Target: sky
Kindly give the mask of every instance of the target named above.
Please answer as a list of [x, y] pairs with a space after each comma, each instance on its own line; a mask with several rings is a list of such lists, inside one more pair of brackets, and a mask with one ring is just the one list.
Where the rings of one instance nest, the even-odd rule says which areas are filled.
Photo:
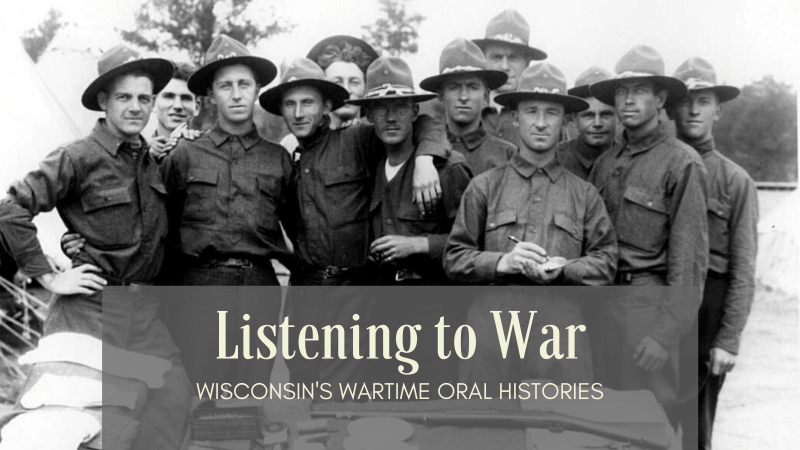
[[[407, 57], [417, 81], [438, 72], [439, 53], [448, 42], [457, 37], [483, 38], [487, 21], [506, 8], [518, 9], [531, 25], [531, 45], [549, 53], [548, 61], [563, 71], [571, 84], [579, 73], [593, 65], [600, 65], [611, 70], [622, 55], [636, 44], [646, 44], [656, 48], [665, 60], [667, 74], [671, 74], [680, 63], [691, 56], [702, 56], [716, 67], [719, 81], [740, 86], [760, 79], [771, 73], [777, 80], [797, 86], [800, 79], [800, 50], [799, 46], [800, 4], [797, 0], [677, 0], [661, 1], [623, 0], [492, 1], [456, 0], [409, 0], [409, 8], [427, 17], [419, 29], [419, 54]], [[378, 0], [252, 0], [263, 5], [275, 5], [279, 12], [297, 24], [291, 33], [273, 38], [254, 49], [254, 53], [269, 58], [278, 65], [285, 59], [304, 55], [313, 44], [324, 37], [336, 34], [361, 35], [361, 26], [373, 22], [378, 15]], [[16, 34], [37, 25], [51, 6], [61, 10], [65, 19], [76, 24], [60, 38], [63, 44], [83, 48], [109, 48], [120, 40], [114, 28], [130, 28], [133, 24], [133, 14], [143, 0], [25, 0], [4, 11], [4, 23]]]

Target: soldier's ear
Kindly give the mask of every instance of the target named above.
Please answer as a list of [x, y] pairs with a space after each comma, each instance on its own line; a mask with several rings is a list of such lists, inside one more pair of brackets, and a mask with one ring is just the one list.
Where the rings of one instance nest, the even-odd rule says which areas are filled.
[[418, 116], [420, 108], [419, 103], [414, 102], [413, 106], [412, 108], [413, 116], [416, 120], [417, 115]]
[[99, 91], [97, 95], [97, 100], [100, 107], [102, 111], [106, 111], [107, 109], [108, 95], [105, 91]]
[[658, 108], [664, 108], [667, 99], [669, 94], [667, 90], [665, 89], [661, 89], [655, 95], [658, 102]]
[[325, 115], [329, 114], [332, 110], [333, 105], [332, 100], [328, 99], [327, 98], [324, 102], [324, 106], [323, 111], [324, 109], [324, 115]]

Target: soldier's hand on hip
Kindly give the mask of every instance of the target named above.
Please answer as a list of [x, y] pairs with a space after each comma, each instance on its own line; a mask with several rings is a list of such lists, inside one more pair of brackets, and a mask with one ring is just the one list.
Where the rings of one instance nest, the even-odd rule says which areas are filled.
[[659, 370], [663, 367], [669, 356], [668, 350], [656, 340], [649, 336], [645, 336], [640, 342], [635, 350], [633, 357], [636, 362], [637, 366], [646, 371], [654, 372]]
[[737, 356], [734, 354], [720, 348], [712, 348], [710, 352], [710, 365], [712, 374], [716, 376], [722, 375], [733, 370], [736, 363]]
[[97, 267], [89, 264], [85, 264], [75, 268], [70, 269], [60, 273], [49, 273], [42, 275], [36, 278], [44, 288], [53, 293], [61, 295], [70, 295], [79, 294], [88, 295], [100, 290], [107, 284], [106, 280], [95, 274], [102, 271]]

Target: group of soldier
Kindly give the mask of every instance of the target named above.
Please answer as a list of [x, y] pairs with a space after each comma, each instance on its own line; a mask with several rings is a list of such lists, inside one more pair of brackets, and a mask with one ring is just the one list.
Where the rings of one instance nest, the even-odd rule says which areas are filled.
[[[443, 314], [451, 325], [468, 324], [480, 334], [495, 333], [492, 311], [539, 311], [538, 322], [564, 327], [590, 321], [598, 324], [595, 351], [604, 361], [601, 379], [612, 389], [650, 389], [668, 412], [699, 403], [699, 422], [681, 424], [686, 445], [710, 448], [716, 400], [726, 374], [733, 366], [754, 293], [757, 208], [755, 185], [746, 172], [715, 149], [712, 131], [724, 103], [737, 97], [738, 88], [717, 84], [713, 67], [701, 58], [688, 58], [670, 78], [660, 55], [651, 47], [636, 46], [620, 59], [614, 74], [593, 66], [580, 75], [571, 90], [561, 70], [543, 61], [546, 53], [529, 45], [530, 26], [518, 12], [509, 9], [488, 22], [485, 39], [451, 41], [440, 54], [440, 73], [415, 84], [408, 64], [398, 57], [382, 57], [364, 41], [347, 35], [327, 38], [282, 68], [279, 82], [259, 95], [278, 75], [275, 65], [224, 34], [213, 41], [199, 70], [141, 55], [122, 45], [105, 52], [98, 62], [99, 75], [81, 97], [86, 109], [105, 112], [89, 136], [52, 152], [35, 170], [11, 186], [0, 206], [0, 243], [22, 271], [59, 296], [52, 306], [43, 333], [80, 332], [118, 348], [171, 361], [164, 388], [149, 391], [145, 411], [113, 410], [140, 430], [123, 448], [180, 448], [187, 420], [191, 382], [265, 382], [272, 370], [272, 360], [209, 361], [209, 348], [217, 349], [217, 310], [229, 311], [229, 330], [246, 325], [245, 313], [275, 325], [281, 313], [280, 295], [266, 299], [253, 290], [224, 290], [226, 286], [278, 286], [271, 259], [281, 261], [292, 273], [285, 312], [296, 328], [349, 323], [357, 313], [366, 323], [419, 324], [430, 333]], [[530, 343], [530, 357], [504, 359], [494, 339], [479, 340], [474, 357], [458, 362], [431, 357], [422, 363], [416, 381], [499, 383], [531, 378], [584, 383], [597, 375], [591, 358], [542, 360]], [[634, 290], [594, 305], [580, 304], [555, 290], [535, 291], [507, 288], [481, 291], [473, 298], [443, 298], [423, 293], [400, 303], [379, 303], [356, 285], [425, 286], [454, 284], [691, 287], [692, 295], [649, 294]], [[288, 359], [291, 382], [389, 381], [398, 372], [379, 367], [372, 373], [357, 359]], [[71, 233], [66, 246], [74, 268], [56, 271], [39, 247], [32, 217], [56, 208]], [[261, 138], [253, 120], [256, 101], [269, 113], [282, 118], [291, 133], [280, 145]], [[161, 314], [142, 286], [206, 286], [187, 300], [162, 305]], [[699, 382], [679, 376], [680, 361], [698, 356], [682, 350], [682, 336], [699, 333]], [[201, 134], [184, 126], [198, 112], [200, 96], [208, 96], [217, 113], [217, 124]], [[444, 108], [444, 125], [419, 110], [437, 96]], [[140, 135], [154, 109], [159, 122], [154, 137]], [[578, 137], [562, 141], [569, 119], [577, 125]], [[579, 334], [577, 347], [588, 350], [589, 337]], [[322, 296], [312, 286], [336, 286]]]

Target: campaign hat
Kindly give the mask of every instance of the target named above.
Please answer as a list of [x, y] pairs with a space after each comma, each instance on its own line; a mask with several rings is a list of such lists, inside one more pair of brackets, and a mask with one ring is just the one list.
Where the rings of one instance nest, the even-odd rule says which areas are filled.
[[660, 89], [666, 89], [668, 93], [667, 104], [682, 99], [688, 92], [685, 84], [676, 78], [665, 75], [664, 61], [660, 54], [650, 46], [638, 45], [633, 48], [622, 57], [615, 67], [616, 74], [613, 78], [592, 84], [589, 89], [592, 96], [604, 103], [615, 106], [615, 90], [621, 81], [628, 81], [647, 80], [657, 84]]
[[387, 56], [376, 59], [369, 67], [366, 74], [366, 93], [364, 98], [347, 100], [347, 104], [364, 105], [380, 100], [395, 99], [410, 99], [417, 103], [435, 98], [437, 94], [419, 92], [414, 88], [413, 77], [409, 66], [402, 58]]
[[478, 76], [485, 80], [489, 90], [494, 90], [504, 85], [508, 78], [506, 72], [489, 69], [485, 56], [481, 50], [475, 43], [463, 38], [458, 38], [446, 45], [441, 54], [439, 62], [439, 75], [428, 77], [420, 82], [420, 87], [425, 90], [433, 92], [438, 92], [444, 82], [454, 77], [466, 74]]
[[220, 34], [213, 40], [206, 53], [203, 66], [193, 73], [188, 80], [187, 85], [190, 91], [197, 95], [207, 95], [216, 73], [221, 67], [241, 64], [250, 67], [258, 84], [263, 87], [267, 85], [274, 80], [277, 74], [277, 67], [268, 59], [251, 55], [249, 51], [244, 44], [224, 34]]
[[568, 94], [583, 98], [588, 98], [592, 96], [589, 90], [589, 86], [600, 81], [604, 81], [613, 78], [613, 74], [599, 66], [592, 66], [577, 77], [574, 87], [568, 90]]
[[698, 57], [692, 57], [680, 65], [676, 70], [673, 76], [687, 85], [688, 92], [706, 90], [713, 91], [716, 95], [720, 104], [735, 99], [741, 93], [737, 87], [717, 84], [717, 79], [714, 67], [707, 61]]
[[327, 81], [323, 70], [314, 62], [307, 58], [295, 58], [283, 67], [280, 83], [264, 92], [259, 97], [259, 104], [267, 111], [276, 115], [281, 115], [280, 105], [285, 92], [292, 88], [300, 86], [311, 86], [319, 90], [325, 99], [333, 101], [332, 111], [341, 107], [349, 96], [348, 90], [332, 82]]
[[83, 93], [81, 99], [83, 106], [92, 111], [102, 111], [97, 98], [98, 93], [104, 90], [111, 81], [120, 76], [132, 72], [144, 72], [152, 76], [153, 82], [153, 94], [160, 92], [169, 82], [172, 78], [174, 67], [170, 61], [160, 58], [142, 58], [139, 52], [124, 45], [118, 45], [108, 50], [102, 54], [97, 63], [98, 77], [92, 81]]
[[522, 73], [517, 91], [499, 94], [493, 100], [503, 106], [514, 109], [519, 102], [527, 100], [543, 100], [563, 104], [567, 114], [580, 112], [589, 108], [589, 103], [579, 97], [568, 94], [566, 78], [558, 68], [548, 63], [539, 63], [528, 68]]
[[[305, 57], [317, 63], [324, 70], [333, 62], [339, 60], [355, 63], [364, 73], [373, 61], [379, 57], [378, 53], [372, 46], [362, 39], [347, 35], [336, 35], [325, 38], [314, 45]], [[342, 55], [342, 51], [348, 46], [354, 49], [349, 55]]]
[[532, 60], [543, 60], [547, 58], [547, 54], [543, 51], [529, 45], [530, 32], [530, 26], [521, 14], [517, 11], [513, 9], [509, 9], [502, 12], [488, 22], [484, 39], [472, 39], [484, 52], [488, 44], [502, 44], [510, 46], [520, 51]]

